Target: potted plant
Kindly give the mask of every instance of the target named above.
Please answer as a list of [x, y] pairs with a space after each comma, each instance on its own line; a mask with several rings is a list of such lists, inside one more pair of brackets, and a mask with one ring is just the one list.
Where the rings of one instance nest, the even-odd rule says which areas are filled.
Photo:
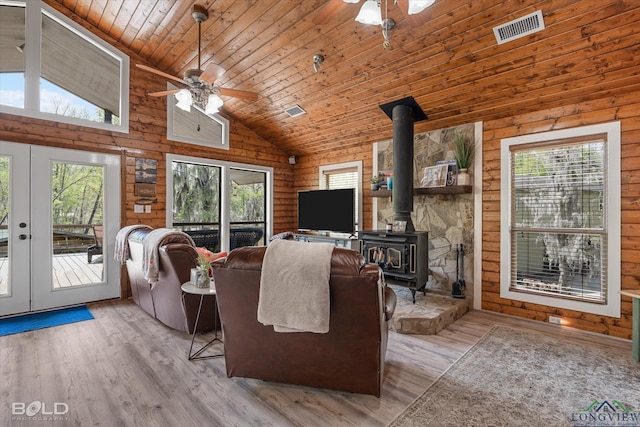
[[474, 152], [474, 143], [468, 138], [470, 137], [458, 132], [455, 135], [455, 142], [454, 155], [459, 171], [457, 181], [458, 185], [470, 185], [470, 176], [468, 173], [468, 169], [471, 165]]
[[205, 248], [197, 247], [196, 250], [198, 254], [197, 262], [197, 266], [191, 269], [191, 281], [194, 286], [203, 288], [210, 286], [210, 273], [211, 261], [213, 258], [214, 254]]
[[380, 184], [383, 180], [382, 176], [378, 175], [373, 175], [370, 179], [371, 187], [371, 191], [377, 191], [379, 187]]

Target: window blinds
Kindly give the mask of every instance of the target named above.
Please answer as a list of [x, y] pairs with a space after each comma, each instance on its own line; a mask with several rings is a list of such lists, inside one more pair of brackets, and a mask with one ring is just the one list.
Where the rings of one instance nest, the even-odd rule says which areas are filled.
[[598, 139], [586, 141], [559, 141], [542, 146], [513, 146], [511, 153], [511, 290], [540, 293], [598, 303], [606, 303], [606, 232], [605, 225], [606, 201], [605, 140]]

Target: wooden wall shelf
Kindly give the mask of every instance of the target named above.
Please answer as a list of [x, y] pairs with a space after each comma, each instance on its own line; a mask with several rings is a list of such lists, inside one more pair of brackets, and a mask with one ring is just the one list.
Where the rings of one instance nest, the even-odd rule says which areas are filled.
[[[422, 188], [414, 188], [413, 191], [414, 195], [445, 195], [464, 194], [468, 194], [472, 193], [472, 185], [457, 185], [455, 186], [438, 187]], [[392, 190], [381, 189], [376, 191], [370, 191], [370, 196], [375, 197], [392, 197]]]

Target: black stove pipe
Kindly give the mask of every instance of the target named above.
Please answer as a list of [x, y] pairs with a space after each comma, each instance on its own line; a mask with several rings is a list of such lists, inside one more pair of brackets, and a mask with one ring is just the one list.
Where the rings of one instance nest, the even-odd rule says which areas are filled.
[[406, 231], [411, 232], [415, 231], [414, 225], [411, 218], [411, 213], [413, 210], [413, 169], [414, 147], [414, 112], [411, 106], [403, 105], [395, 105], [392, 110], [393, 130], [393, 199], [394, 221], [406, 221]]

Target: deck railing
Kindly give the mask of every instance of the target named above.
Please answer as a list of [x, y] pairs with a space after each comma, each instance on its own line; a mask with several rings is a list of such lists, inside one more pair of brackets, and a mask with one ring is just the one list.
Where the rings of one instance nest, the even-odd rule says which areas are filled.
[[[264, 244], [265, 232], [265, 221], [236, 221], [230, 223], [230, 249], [232, 250], [238, 247]], [[186, 222], [181, 223], [174, 223], [172, 227], [190, 234], [193, 239], [196, 246], [204, 247], [214, 252], [219, 252], [221, 247], [219, 240], [219, 223], [215, 222], [204, 223]]]
[[[96, 244], [95, 226], [100, 226], [103, 224], [58, 224], [53, 226], [53, 254], [67, 254], [85, 252], [89, 246]], [[6, 257], [8, 250], [8, 232], [5, 231], [0, 239], [0, 257]], [[3, 224], [0, 228], [2, 230], [7, 230], [7, 226]]]

